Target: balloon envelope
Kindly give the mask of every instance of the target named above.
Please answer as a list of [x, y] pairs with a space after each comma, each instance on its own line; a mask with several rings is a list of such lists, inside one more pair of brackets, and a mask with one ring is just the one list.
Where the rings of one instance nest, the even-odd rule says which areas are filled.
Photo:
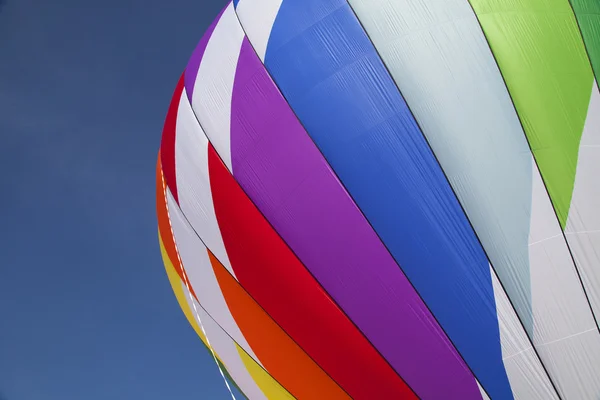
[[157, 204], [160, 244], [168, 276], [184, 313], [221, 368], [249, 399], [597, 399], [600, 395], [600, 183], [600, 96], [597, 81], [600, 65], [600, 4], [593, 0], [240, 0], [227, 4], [198, 43], [178, 83], [165, 122], [157, 169]]

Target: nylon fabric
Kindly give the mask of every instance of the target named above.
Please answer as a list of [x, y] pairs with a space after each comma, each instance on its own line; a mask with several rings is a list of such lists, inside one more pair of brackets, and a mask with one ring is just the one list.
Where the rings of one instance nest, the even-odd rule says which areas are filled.
[[[179, 304], [189, 322], [203, 342], [205, 346], [212, 348], [217, 362], [227, 370], [227, 374], [231, 376], [244, 394], [249, 393], [253, 399], [266, 399], [263, 393], [256, 384], [246, 367], [236, 355], [239, 351], [243, 351], [212, 319], [208, 314], [203, 311], [200, 307], [196, 307], [196, 311], [192, 311], [193, 307], [189, 304], [193, 299], [190, 292], [175, 270], [174, 264], [180, 264], [177, 258], [175, 262], [171, 261], [163, 243], [163, 239], [159, 230], [159, 242], [166, 272]], [[202, 322], [206, 335], [199, 325], [200, 320]], [[209, 335], [211, 341], [210, 346], [208, 337]], [[183, 267], [179, 265], [180, 270]]]
[[[232, 103], [231, 150], [234, 176], [241, 186], [311, 273], [416, 393], [427, 393], [432, 380], [436, 382], [435, 389], [437, 394], [465, 398], [473, 395], [472, 375], [389, 253], [339, 182], [273, 83], [249, 43], [245, 42], [239, 59]], [[396, 332], [395, 338], [390, 336], [389, 332]]]
[[[564, 364], [565, 358], [575, 367], [561, 369], [562, 379], [561, 390], [579, 398], [597, 398], [600, 394], [600, 350], [597, 340], [597, 321], [600, 311], [600, 288], [594, 284], [600, 280], [600, 271], [594, 261], [598, 259], [600, 244], [587, 234], [593, 233], [595, 222], [600, 214], [597, 207], [586, 206], [594, 200], [597, 183], [588, 180], [590, 176], [597, 176], [600, 166], [589, 158], [590, 152], [583, 145], [583, 135], [589, 136], [600, 112], [600, 104], [592, 100], [598, 95], [598, 89], [573, 9], [567, 1], [551, 0], [547, 1], [533, 0], [506, 1], [472, 0], [472, 4], [503, 75], [543, 178], [542, 190], [547, 189], [560, 224], [576, 265], [573, 269], [578, 283], [566, 277], [564, 270], [553, 268], [551, 277], [557, 280], [567, 278], [558, 293], [562, 294], [566, 302], [556, 300], [553, 305], [557, 320], [568, 321], [568, 326], [548, 321], [554, 332], [537, 329], [535, 334], [539, 336], [555, 336], [552, 347], [567, 353], [569, 358], [553, 356], [554, 365]], [[566, 263], [571, 254], [566, 254], [553, 236], [538, 235], [544, 249], [532, 249], [530, 254], [539, 260]], [[585, 316], [586, 304], [574, 303], [583, 296], [595, 315], [596, 322]], [[552, 300], [555, 293], [540, 282], [539, 291]], [[583, 334], [578, 343], [571, 341], [557, 342], [564, 337], [572, 337]], [[540, 271], [537, 276], [544, 281], [549, 274]], [[573, 227], [571, 220], [578, 220], [577, 228]], [[540, 223], [540, 226], [549, 226], [550, 222]], [[578, 194], [574, 198], [576, 180]]]
[[312, 399], [321, 397], [328, 399], [351, 399], [348, 395], [308, 357], [306, 353], [298, 347], [248, 294], [209, 251], [208, 252], [211, 262], [223, 293], [232, 312], [245, 335], [258, 353], [266, 370], [271, 372], [283, 386], [298, 398], [303, 399]]
[[[409, 111], [367, 37], [345, 1], [284, 0], [270, 35], [265, 62], [268, 71], [321, 151], [443, 327], [490, 397], [511, 398], [512, 394], [503, 364], [494, 296], [488, 262], [447, 182]], [[243, 27], [253, 21], [240, 16]], [[482, 397], [475, 385], [473, 396]]]
[[597, 82], [600, 78], [600, 1], [596, 0], [570, 0], [572, 6], [574, 10], [576, 17], [584, 42], [593, 69], [595, 73], [595, 78]]
[[273, 24], [283, 0], [245, 0], [240, 4], [238, 1], [239, 7], [236, 3], [236, 13], [238, 17], [252, 20], [254, 22], [245, 26], [246, 35], [254, 38], [253, 47], [261, 61], [264, 61], [268, 39], [270, 35]]
[[[193, 107], [198, 118], [202, 120], [203, 129], [209, 131], [216, 131], [229, 132], [231, 120], [231, 98], [236, 66], [244, 34], [235, 14], [234, 5], [230, 3], [218, 21], [201, 58], [197, 76], [190, 75], [186, 78], [193, 79], [187, 86], [193, 85], [195, 89], [193, 96], [188, 94], [188, 98]], [[213, 145], [222, 150], [221, 156], [227, 166], [231, 169], [231, 154], [224, 150], [230, 148], [229, 135], [221, 135], [213, 139]], [[203, 51], [199, 45], [194, 52], [194, 58]]]
[[206, 50], [209, 38], [212, 36], [218, 22], [223, 14], [229, 7], [229, 2], [219, 13], [217, 16], [209, 26], [191, 55], [183, 75], [187, 94], [189, 99], [193, 98], [193, 95], [196, 77], [198, 74], [201, 60]]
[[180, 256], [189, 277], [189, 283], [199, 294], [199, 304], [228, 334], [234, 340], [247, 356], [253, 359], [258, 368], [264, 368], [282, 385], [298, 398], [316, 398], [321, 395], [331, 399], [343, 399], [348, 397], [275, 323], [245, 291], [240, 285], [206, 248], [186, 221], [168, 192], [169, 209], [175, 237]]
[[270, 377], [266, 371], [258, 367], [249, 356], [238, 348], [239, 354], [242, 361], [258, 385], [269, 400], [292, 400], [296, 398], [288, 392], [280, 385]]
[[[175, 91], [170, 103], [163, 129], [160, 149], [160, 161], [166, 183], [172, 190], [173, 196], [177, 202], [178, 198], [175, 161], [175, 140], [176, 130], [175, 128], [180, 96], [183, 91], [184, 83], [184, 78], [182, 74], [176, 86]], [[162, 185], [156, 189], [162, 192]]]
[[528, 256], [528, 239], [532, 205], [531, 200], [532, 174], [532, 158], [524, 135], [501, 76], [477, 20], [468, 3], [463, 0], [389, 0], [351, 0], [349, 1], [406, 100], [471, 222], [500, 278], [504, 283], [529, 334], [533, 333], [533, 318], [531, 306], [530, 268]]
[[[186, 274], [184, 267], [180, 264], [181, 259], [177, 252], [173, 255], [167, 250], [168, 242], [175, 248], [175, 240], [172, 229], [161, 230], [159, 226], [158, 238], [165, 268], [176, 297], [187, 319], [203, 342], [205, 346], [210, 347], [207, 338], [199, 325], [198, 318], [201, 322], [206, 318], [213, 320], [220, 330], [220, 334], [228, 336], [234, 343], [242, 361], [247, 370], [264, 393], [268, 393], [270, 399], [288, 399], [294, 397], [271, 376], [257, 360], [256, 356], [249, 347], [243, 336], [241, 343], [246, 349], [242, 348], [236, 340], [219, 325], [193, 294], [192, 285]], [[157, 207], [163, 215], [169, 214], [169, 211], [180, 212], [178, 206], [175, 202], [171, 193], [164, 183], [163, 171], [160, 167], [160, 154], [157, 166], [157, 188], [167, 188], [160, 190], [157, 199]], [[236, 386], [240, 392], [244, 393], [225, 366], [215, 350], [215, 357], [221, 369]], [[189, 304], [192, 300], [197, 302], [196, 310], [202, 310], [203, 315], [195, 315]], [[201, 251], [208, 252], [201, 242], [198, 247]], [[206, 305], [214, 308], [213, 300], [209, 299]], [[256, 393], [254, 386], [250, 384], [250, 393]], [[170, 199], [171, 207], [166, 206]], [[298, 371], [302, 376], [302, 367]], [[183, 271], [183, 276], [177, 271]], [[238, 370], [237, 376], [241, 375]], [[221, 264], [221, 268], [226, 271]]]
[[[401, 398], [414, 398], [414, 394], [334, 303], [281, 240], [235, 182], [226, 167], [218, 157], [195, 118], [184, 89], [177, 118], [177, 138], [176, 147], [182, 154], [176, 158], [177, 163], [178, 183], [184, 180], [178, 176], [185, 176], [188, 183], [180, 189], [181, 210], [204, 243], [207, 237], [218, 244], [226, 241], [226, 253], [235, 277], [248, 292], [299, 346], [305, 351], [353, 398], [369, 398], [374, 395]], [[196, 219], [191, 219], [184, 206], [195, 213]]]
[[[475, 392], [472, 375], [395, 262], [339, 182], [273, 83], [249, 42], [245, 38], [239, 57], [221, 52], [204, 62], [223, 66], [237, 58], [237, 70], [233, 86], [233, 94], [228, 95], [229, 86], [215, 81], [212, 91], [218, 97], [231, 97], [231, 132], [207, 127], [205, 133], [220, 154], [231, 154], [232, 169], [236, 180], [306, 267], [365, 335], [417, 393], [430, 390], [432, 380], [437, 382], [435, 389], [438, 394], [467, 397]], [[208, 43], [226, 41], [226, 37], [214, 36]], [[391, 337], [388, 332], [397, 332], [397, 337]], [[225, 14], [219, 23], [232, 15]], [[202, 88], [198, 87], [195, 94], [200, 95]], [[221, 135], [231, 135], [227, 140]]]
[[[544, 206], [533, 209], [531, 221], [530, 244], [530, 264], [546, 266], [532, 271], [532, 289], [535, 309], [556, 311], [553, 320], [551, 313], [545, 324], [535, 325], [533, 342], [539, 345], [540, 353], [549, 369], [557, 372], [556, 381], [559, 393], [567, 399], [573, 398], [595, 400], [600, 393], [600, 347], [598, 330], [585, 298], [580, 280], [574, 279], [575, 268], [561, 268], [557, 266], [572, 264], [572, 258], [564, 242], [563, 234], [548, 237], [548, 230], [560, 231], [559, 224], [556, 218], [550, 219], [545, 217], [553, 211], [550, 201], [543, 202], [548, 196], [541, 179], [538, 175], [533, 182], [532, 201]], [[550, 285], [546, 282], [561, 282], [560, 287]]]
[[[211, 317], [196, 303], [195, 306], [200, 320], [212, 347], [215, 351], [219, 355], [229, 374], [247, 396], [253, 399], [261, 399], [268, 400], [261, 385], [265, 386], [269, 389], [273, 386], [279, 386], [273, 379], [266, 380], [265, 374], [258, 373], [258, 371], [264, 371], [258, 364], [254, 363], [255, 368], [249, 369], [246, 367], [246, 363], [250, 357], [243, 359], [240, 355], [243, 351]], [[189, 292], [184, 290], [184, 294], [190, 308], [194, 309], [193, 303], [195, 300], [189, 296]]]
[[[242, 396], [243, 399], [248, 400], [250, 400], [248, 398], [243, 392], [237, 385], [220, 360], [217, 360], [217, 362], [224, 374], [229, 383], [230, 384], [234, 386]], [[249, 368], [247, 363], [245, 367]], [[265, 390], [263, 390], [263, 393], [265, 393]]]
[[228, 270], [235, 276], [221, 236], [218, 224], [216, 219], [208, 173], [208, 160], [207, 141], [198, 125], [193, 113], [184, 88], [179, 97], [179, 106], [177, 113], [175, 130], [176, 130], [175, 156], [177, 182], [179, 182], [179, 204], [183, 214], [194, 228], [202, 226], [202, 240], [205, 244], [219, 259]]
[[[167, 210], [166, 198], [165, 193], [166, 181], [162, 167], [162, 152], [160, 150], [156, 168], [156, 208], [159, 232], [160, 235], [164, 238], [162, 242], [164, 246], [165, 251], [168, 255], [169, 259], [174, 260], [178, 260], [177, 252], [170, 225], [169, 216]], [[185, 272], [178, 262], [175, 262], [172, 266], [182, 281], [186, 280]], [[190, 287], [190, 291], [193, 297], [198, 298], [194, 291], [193, 287]]]
[[179, 257], [186, 274], [186, 280], [190, 287], [197, 295], [196, 300], [219, 325], [240, 346], [254, 359], [260, 364], [260, 360], [252, 349], [239, 325], [231, 312], [223, 292], [220, 286], [206, 250], [205, 246], [192, 229], [174, 200], [168, 187], [167, 190], [167, 203], [173, 236], [178, 252]]
[[577, 156], [593, 85], [593, 75], [587, 54], [573, 12], [567, 0], [470, 0], [497, 60], [522, 122], [530, 144], [560, 221], [561, 227], [565, 226], [569, 210], [576, 172]]
[[[505, 84], [475, 15], [467, 2], [424, 0], [419, 1], [349, 0], [351, 4], [405, 97], [463, 206], [522, 321], [554, 380], [563, 382], [577, 370], [590, 370], [597, 345], [575, 335], [588, 329], [593, 322], [564, 238], [543, 187], [534, 186], [533, 181], [540, 181], [540, 176]], [[534, 358], [529, 361], [538, 367], [523, 371], [508, 372], [512, 388], [521, 388], [527, 393], [523, 398], [532, 398], [531, 392], [537, 393], [537, 398], [548, 398], [549, 386], [548, 378], [535, 354], [523, 353]], [[570, 337], [592, 346], [586, 353], [582, 346], [572, 359], [557, 346], [549, 344]], [[557, 255], [550, 261], [543, 255], [549, 252]], [[504, 332], [509, 336], [521, 335], [519, 331]], [[562, 359], [562, 363], [551, 363], [552, 359]]]
[[387, 398], [415, 398], [414, 394], [337, 307], [283, 242], [238, 186], [213, 148], [209, 144], [209, 169], [215, 207], [220, 228], [239, 281], [242, 285], [276, 322], [354, 399]]
[[[579, 151], [577, 172], [569, 215], [565, 229], [565, 233], [574, 255], [576, 263], [582, 267], [583, 280], [588, 288], [600, 288], [600, 231], [600, 213], [597, 208], [600, 203], [600, 185], [597, 180], [600, 172], [600, 111], [588, 116], [582, 137]], [[600, 110], [600, 94], [598, 90], [593, 90], [589, 110]], [[600, 308], [600, 291], [592, 290], [587, 292], [595, 310]]]
[[230, 0], [203, 36], [180, 77], [165, 120], [156, 171], [159, 243], [167, 274], [182, 310], [213, 356], [231, 393], [229, 378], [250, 399], [306, 399], [436, 398], [541, 400], [600, 399], [600, 184], [600, 89], [597, 82], [600, 64], [600, 3], [596, 0]]

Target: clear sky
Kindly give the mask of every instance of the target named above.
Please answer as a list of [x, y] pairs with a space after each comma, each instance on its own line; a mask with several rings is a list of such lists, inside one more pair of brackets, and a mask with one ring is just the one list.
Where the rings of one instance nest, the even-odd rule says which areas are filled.
[[197, 41], [226, 0], [0, 0], [0, 164], [3, 182], [0, 199], [0, 400], [129, 400], [230, 399], [214, 363], [179, 309], [163, 268], [158, 247], [155, 208], [155, 164], [163, 122], [173, 88]]

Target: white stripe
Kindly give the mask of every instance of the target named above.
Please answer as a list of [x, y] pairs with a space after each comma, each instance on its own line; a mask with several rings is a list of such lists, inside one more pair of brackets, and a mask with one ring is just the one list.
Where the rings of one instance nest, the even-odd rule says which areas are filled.
[[202, 320], [206, 336], [214, 350], [226, 368], [231, 377], [249, 399], [262, 399], [267, 400], [265, 395], [258, 386], [246, 368], [243, 361], [240, 356], [234, 341], [219, 326], [198, 304], [191, 296], [184, 284], [184, 292], [189, 305], [192, 310], [196, 308], [200, 318]]
[[[233, 400], [237, 400], [235, 397], [219, 363], [214, 349], [210, 342], [200, 316], [198, 307], [196, 307], [196, 303], [193, 303], [192, 312], [193, 312], [193, 316], [201, 330], [206, 344], [217, 365], [219, 372]], [[162, 180], [162, 185], [163, 193], [171, 237], [174, 239], [174, 234], [168, 207], [167, 192], [166, 184], [163, 175]], [[184, 295], [189, 295], [191, 298], [191, 287], [186, 275], [184, 274], [181, 282]], [[179, 265], [182, 265], [181, 257], [174, 241], [177, 255], [177, 261]], [[162, 170], [161, 175], [162, 177]]]
[[235, 14], [233, 3], [230, 3], [219, 20], [209, 40], [199, 67], [194, 86], [192, 106], [205, 131], [212, 133], [211, 142], [227, 166], [231, 171], [230, 130], [232, 93], [237, 63], [244, 34]]
[[540, 175], [535, 173], [532, 188], [532, 203], [536, 205], [532, 210], [529, 254], [531, 273], [532, 307], [534, 311], [534, 342], [544, 363], [553, 376], [560, 392], [565, 398], [586, 399], [596, 399], [600, 391], [600, 337], [593, 318], [566, 243], [560, 232], [560, 227]]
[[[501, 285], [495, 273], [490, 267], [496, 303], [496, 309], [499, 322], [502, 353], [505, 368], [516, 400], [546, 400], [559, 399], [532, 346]], [[530, 377], [524, 380], [523, 377]]]
[[[600, 370], [600, 358], [591, 359], [581, 346], [585, 343], [594, 349], [600, 346], [600, 335], [591, 333], [584, 338], [573, 338], [572, 353], [567, 355], [560, 346], [541, 346], [542, 343], [588, 329], [593, 318], [579, 283], [572, 260], [563, 257], [568, 251], [546, 192], [535, 186], [532, 200], [532, 182], [541, 183], [540, 176], [503, 80], [476, 17], [467, 0], [349, 0], [400, 89], [433, 149], [468, 216], [524, 325], [536, 334], [532, 338], [549, 373], [572, 398], [584, 399], [587, 394], [600, 389], [593, 380], [573, 380], [575, 373], [587, 376]], [[529, 349], [532, 345], [499, 285], [494, 285], [505, 366], [515, 397], [522, 399], [548, 398], [549, 382], [540, 362]], [[551, 242], [559, 257], [550, 262], [540, 254]], [[532, 245], [536, 240], [548, 241]]]
[[597, 317], [600, 318], [600, 94], [596, 82], [594, 82], [586, 121], [584, 127], [580, 144], [576, 174], [572, 198], [565, 230], [566, 236], [574, 257], [582, 275], [587, 292]]
[[482, 387], [479, 382], [477, 382], [478, 386], [479, 389], [482, 397], [482, 400], [491, 400], [489, 396], [487, 394]]
[[178, 185], [178, 197], [182, 212], [207, 246], [232, 275], [235, 276], [226, 252], [216, 217], [210, 184], [208, 166], [208, 140], [198, 124], [188, 101], [185, 89], [180, 100], [177, 118], [176, 129], [175, 159], [176, 167], [176, 178]]
[[268, 43], [271, 31], [283, 0], [240, 0], [237, 7], [236, 11], [239, 17], [241, 23], [248, 36], [252, 38], [252, 44], [260, 59], [264, 62]]
[[260, 363], [239, 328], [228, 307], [208, 256], [207, 249], [189, 225], [182, 214], [169, 189], [167, 190], [167, 199], [174, 238], [178, 249], [182, 264], [187, 274], [190, 284], [202, 306], [211, 316], [253, 359]]

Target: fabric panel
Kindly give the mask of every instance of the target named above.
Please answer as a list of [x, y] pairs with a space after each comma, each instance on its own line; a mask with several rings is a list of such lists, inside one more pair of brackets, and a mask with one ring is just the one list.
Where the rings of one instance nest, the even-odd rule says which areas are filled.
[[[402, 377], [418, 392], [430, 387], [430, 380], [437, 381], [436, 390], [440, 393], [459, 393], [457, 388], [471, 375], [396, 263], [339, 182], [273, 83], [249, 42], [245, 38], [239, 54], [232, 95], [225, 94], [231, 87], [220, 80], [213, 83], [212, 92], [220, 97], [231, 97], [231, 132], [206, 127], [205, 132], [219, 154], [231, 155], [231, 169], [236, 180], [279, 234], [324, 288]], [[221, 51], [205, 62], [223, 66], [237, 57]], [[207, 46], [227, 40], [216, 33]], [[198, 105], [193, 107], [202, 126], [203, 121]], [[225, 14], [219, 23], [231, 24], [224, 19], [236, 16]], [[390, 336], [389, 332], [399, 332], [397, 337]], [[196, 94], [200, 96], [201, 87], [196, 87]], [[222, 139], [222, 135], [231, 135], [230, 139]]]
[[260, 363], [260, 360], [253, 351], [244, 334], [230, 310], [224, 294], [214, 272], [205, 246], [192, 229], [174, 200], [167, 187], [167, 203], [173, 235], [181, 262], [186, 273], [189, 284], [196, 294], [196, 299], [206, 311], [232, 338], [240, 346], [254, 359]]
[[[572, 261], [568, 256], [568, 249], [547, 196], [534, 194], [533, 180], [541, 179], [502, 77], [473, 11], [467, 2], [424, 0], [416, 2], [376, 0], [372, 1], [349, 0], [406, 99], [462, 204], [530, 337], [540, 352], [546, 354], [542, 361], [560, 358], [569, 359], [564, 353], [548, 354], [559, 351], [558, 346], [546, 345], [588, 329], [591, 316]], [[547, 376], [534, 373], [533, 368], [529, 374], [515, 373], [509, 376], [513, 390], [537, 379], [538, 395], [544, 398], [548, 384]], [[575, 370], [589, 369], [590, 365], [575, 361], [570, 365], [566, 361], [557, 365], [547, 364], [553, 380], [563, 380]], [[549, 245], [564, 255], [549, 264], [546, 257], [541, 257], [545, 245], [537, 242], [553, 237]], [[550, 264], [557, 270], [554, 274], [547, 274]], [[578, 360], [592, 360], [583, 354]], [[530, 229], [536, 232], [530, 239]], [[582, 322], [573, 325], [574, 318]], [[522, 335], [517, 330], [510, 335]], [[532, 287], [541, 288], [532, 293]]]
[[525, 129], [529, 141], [562, 226], [566, 223], [574, 184], [579, 146], [586, 118], [593, 84], [593, 75], [587, 54], [573, 12], [567, 0], [470, 0], [493, 51]]
[[216, 213], [226, 247], [240, 283], [279, 325], [354, 399], [388, 398], [415, 398], [413, 393], [323, 290], [272, 228], [239, 187], [213, 148], [209, 145], [209, 168]]
[[314, 399], [318, 398], [335, 399], [351, 399], [348, 395], [296, 345], [251, 297], [247, 293], [210, 252], [207, 252], [222, 290], [233, 315], [251, 344], [257, 350], [263, 365], [298, 399]]
[[[251, 399], [266, 399], [265, 395], [260, 389], [244, 363], [239, 356], [239, 351], [243, 352], [227, 334], [216, 325], [209, 315], [204, 312], [200, 307], [197, 307], [198, 315], [194, 312], [190, 302], [194, 301], [185, 285], [177, 274], [169, 257], [165, 249], [162, 245], [163, 241], [159, 233], [159, 240], [166, 272], [179, 304], [186, 317], [204, 344], [204, 345], [213, 349], [217, 358], [226, 369], [228, 373], [247, 397]], [[206, 337], [199, 325], [198, 319], [201, 321], [206, 332]], [[269, 382], [268, 387], [277, 386], [277, 382]], [[259, 376], [262, 382], [268, 381], [264, 376]], [[256, 375], [256, 369], [252, 370]]]
[[197, 229], [198, 225], [202, 227], [202, 239], [205, 244], [219, 259], [228, 270], [235, 276], [226, 251], [216, 219], [208, 174], [208, 160], [207, 141], [199, 127], [193, 113], [184, 88], [179, 97], [179, 106], [176, 119], [176, 141], [175, 146], [176, 160], [176, 172], [179, 196], [179, 204], [183, 213], [192, 226]]
[[[231, 98], [237, 60], [244, 35], [243, 31], [237, 20], [233, 6], [230, 2], [219, 19], [202, 55], [197, 75], [186, 75], [190, 80], [186, 87], [191, 86], [195, 88], [193, 94], [188, 92], [188, 98], [194, 109], [199, 119], [203, 121], [204, 130], [229, 132], [231, 117]], [[229, 148], [229, 135], [222, 135], [215, 139], [213, 145], [222, 150], [222, 158], [227, 166], [231, 168], [231, 155], [223, 150]], [[196, 49], [191, 61], [195, 61], [201, 51], [201, 42]], [[228, 90], [221, 90], [224, 86]]]
[[574, 10], [577, 20], [586, 48], [593, 69], [595, 73], [596, 81], [600, 78], [600, 2], [596, 0], [570, 0], [572, 6]]
[[[322, 153], [431, 310], [490, 397], [510, 398], [512, 394], [503, 364], [495, 304], [488, 262], [451, 190], [412, 116], [368, 38], [346, 2], [335, 0], [284, 0], [271, 32], [264, 62], [268, 71]], [[467, 391], [468, 396], [481, 397], [474, 381], [471, 391]], [[436, 397], [435, 387], [430, 384], [429, 392], [418, 395]], [[242, 26], [254, 23], [240, 15]]]

